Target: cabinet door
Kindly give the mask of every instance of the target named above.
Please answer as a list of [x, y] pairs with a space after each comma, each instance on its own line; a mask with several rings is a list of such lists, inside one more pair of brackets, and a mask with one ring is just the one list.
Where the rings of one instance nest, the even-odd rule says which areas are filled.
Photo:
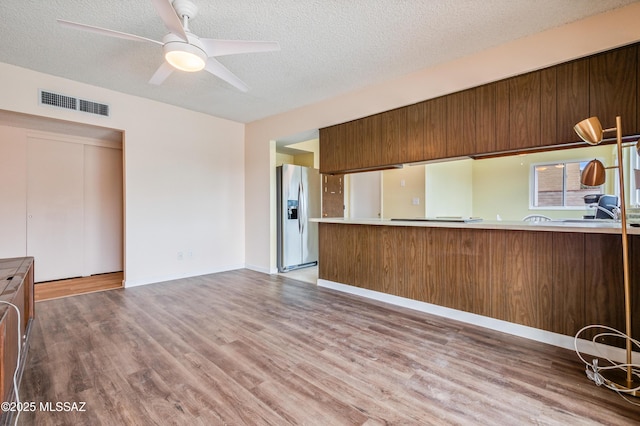
[[557, 119], [557, 71], [555, 67], [540, 70], [540, 116], [540, 146], [547, 146], [557, 144], [557, 131], [556, 127]]
[[445, 158], [447, 155], [447, 97], [441, 97], [424, 102], [424, 155], [425, 159], [432, 159]]
[[492, 83], [477, 87], [476, 90], [476, 121], [475, 119], [476, 126], [475, 153], [489, 153], [497, 151], [496, 142], [496, 84]]
[[330, 126], [332, 127], [322, 128], [319, 131], [319, 155], [320, 157], [319, 166], [322, 173], [332, 173], [340, 170], [340, 157], [344, 157], [344, 153], [338, 138], [339, 126]]
[[510, 84], [509, 80], [503, 80], [495, 83], [496, 109], [495, 151], [501, 151], [508, 150], [510, 146], [510, 136], [509, 132], [510, 126]]
[[590, 81], [590, 104], [589, 116], [597, 116], [601, 121], [603, 128], [615, 127], [615, 116], [621, 116], [623, 135], [635, 134], [638, 130], [637, 123], [637, 45], [629, 46], [590, 57], [589, 61]]
[[342, 151], [342, 158], [339, 163], [340, 165], [340, 171], [350, 168], [361, 168], [366, 163], [366, 159], [361, 156], [366, 153], [366, 149], [362, 145], [361, 140], [363, 139], [361, 135], [362, 129], [361, 130], [362, 124], [358, 119], [350, 122], [344, 123], [338, 126], [339, 130], [337, 136], [340, 142]]
[[447, 124], [446, 157], [454, 157], [466, 155], [474, 153], [475, 145], [475, 132], [476, 128], [475, 119], [475, 90], [467, 90], [446, 96], [447, 102]]
[[407, 106], [407, 139], [406, 162], [416, 162], [425, 160], [424, 148], [425, 118], [425, 102]]
[[540, 72], [533, 72], [509, 79], [510, 118], [509, 137], [509, 148], [514, 150], [540, 146]]
[[407, 108], [400, 108], [380, 114], [381, 128], [382, 164], [385, 165], [399, 164], [407, 162]]
[[362, 168], [377, 167], [383, 164], [382, 157], [382, 152], [381, 115], [377, 114], [354, 121], [353, 132], [349, 142], [355, 148], [352, 152], [356, 153], [348, 164], [355, 164], [355, 168]]
[[564, 143], [575, 142], [580, 140], [573, 128], [578, 122], [589, 117], [589, 59], [586, 58], [559, 65], [555, 67], [556, 71], [557, 85], [557, 120], [556, 127], [558, 143]]

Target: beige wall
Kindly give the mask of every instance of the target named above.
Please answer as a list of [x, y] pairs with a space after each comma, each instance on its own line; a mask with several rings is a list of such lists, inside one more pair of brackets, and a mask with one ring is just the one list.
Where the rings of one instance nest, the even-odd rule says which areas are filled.
[[[504, 220], [520, 220], [528, 214], [541, 214], [554, 218], [580, 218], [586, 213], [586, 209], [569, 210], [563, 209], [529, 209], [529, 186], [532, 164], [548, 162], [587, 160], [598, 158], [606, 165], [613, 164], [614, 159], [612, 146], [602, 146], [578, 148], [574, 149], [530, 154], [517, 156], [492, 158], [473, 161], [473, 215], [488, 219], [495, 220], [498, 214]], [[607, 176], [606, 193], [613, 193], [615, 178], [612, 174]]]
[[313, 153], [310, 153], [306, 154], [300, 154], [293, 156], [293, 164], [306, 167], [314, 168], [314, 155]]
[[472, 174], [473, 160], [469, 159], [455, 161], [436, 163], [426, 165], [426, 212], [428, 217], [449, 216], [459, 216], [463, 217], [478, 216], [473, 211], [472, 201], [473, 197], [473, 188], [474, 184]]
[[276, 152], [275, 157], [276, 166], [280, 166], [283, 164], [294, 164], [294, 156], [287, 154], [280, 153]]
[[[382, 190], [383, 218], [413, 218], [425, 216], [425, 166], [408, 166], [401, 169], [393, 170], [386, 170], [382, 172]], [[417, 200], [417, 204], [413, 203]]]
[[270, 158], [271, 141], [285, 136], [344, 122], [508, 77], [559, 63], [640, 40], [640, 27], [637, 23], [637, 18], [640, 14], [640, 2], [629, 6], [527, 37], [475, 54], [330, 99], [248, 124], [246, 128], [245, 150], [246, 188], [246, 264], [255, 269], [265, 271], [275, 271], [275, 196], [273, 191], [275, 176]]
[[[116, 129], [124, 131], [125, 253], [125, 278], [127, 286], [137, 285], [243, 267], [245, 258], [245, 220], [244, 125], [152, 101], [0, 63], [0, 110], [5, 110]], [[110, 118], [38, 105], [38, 89], [45, 89], [71, 96], [79, 96], [108, 104], [112, 114]], [[264, 142], [266, 157], [258, 162], [269, 162], [269, 143]], [[178, 251], [184, 252], [184, 260], [178, 260]], [[262, 179], [268, 180], [269, 173], [265, 172]]]
[[289, 145], [287, 146], [291, 148], [309, 152], [309, 154], [300, 154], [295, 156], [297, 162], [295, 164], [314, 168], [319, 169], [319, 138], [309, 140]]

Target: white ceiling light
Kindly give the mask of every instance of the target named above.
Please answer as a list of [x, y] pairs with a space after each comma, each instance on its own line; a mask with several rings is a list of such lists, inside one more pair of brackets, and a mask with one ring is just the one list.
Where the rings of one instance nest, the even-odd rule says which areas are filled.
[[188, 44], [181, 41], [166, 43], [163, 48], [166, 61], [176, 69], [188, 72], [195, 72], [204, 69], [207, 59], [206, 53], [198, 47], [192, 44]]

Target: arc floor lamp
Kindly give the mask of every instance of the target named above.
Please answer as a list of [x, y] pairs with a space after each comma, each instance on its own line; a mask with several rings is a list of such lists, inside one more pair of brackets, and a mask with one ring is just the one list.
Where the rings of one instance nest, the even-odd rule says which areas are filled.
[[619, 383], [612, 378], [601, 376], [607, 386], [613, 389], [634, 396], [640, 396], [640, 390], [635, 390], [639, 383], [634, 384], [634, 373], [632, 365], [632, 352], [633, 348], [631, 322], [631, 296], [629, 262], [629, 252], [627, 234], [627, 225], [623, 167], [621, 117], [616, 116], [616, 127], [603, 129], [598, 117], [590, 117], [573, 126], [575, 131], [581, 139], [591, 145], [598, 145], [603, 139], [604, 133], [616, 131], [618, 166], [606, 167], [599, 160], [595, 159], [588, 163], [581, 175], [581, 183], [587, 186], [598, 186], [605, 183], [605, 168], [618, 168], [618, 173], [620, 193], [620, 211], [622, 246], [625, 324], [626, 344], [626, 377], [623, 383]]

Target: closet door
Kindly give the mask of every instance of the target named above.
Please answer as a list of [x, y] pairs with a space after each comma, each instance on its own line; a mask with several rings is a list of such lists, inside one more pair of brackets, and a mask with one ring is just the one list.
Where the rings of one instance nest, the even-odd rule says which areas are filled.
[[123, 213], [122, 150], [98, 146], [84, 145], [84, 170], [85, 174], [84, 183], [84, 272], [84, 276], [123, 270]]
[[83, 195], [84, 187], [83, 170], [84, 164], [83, 145], [55, 140], [34, 138], [29, 138], [27, 148], [27, 255], [35, 257], [35, 282], [83, 276], [83, 230], [84, 216]]

